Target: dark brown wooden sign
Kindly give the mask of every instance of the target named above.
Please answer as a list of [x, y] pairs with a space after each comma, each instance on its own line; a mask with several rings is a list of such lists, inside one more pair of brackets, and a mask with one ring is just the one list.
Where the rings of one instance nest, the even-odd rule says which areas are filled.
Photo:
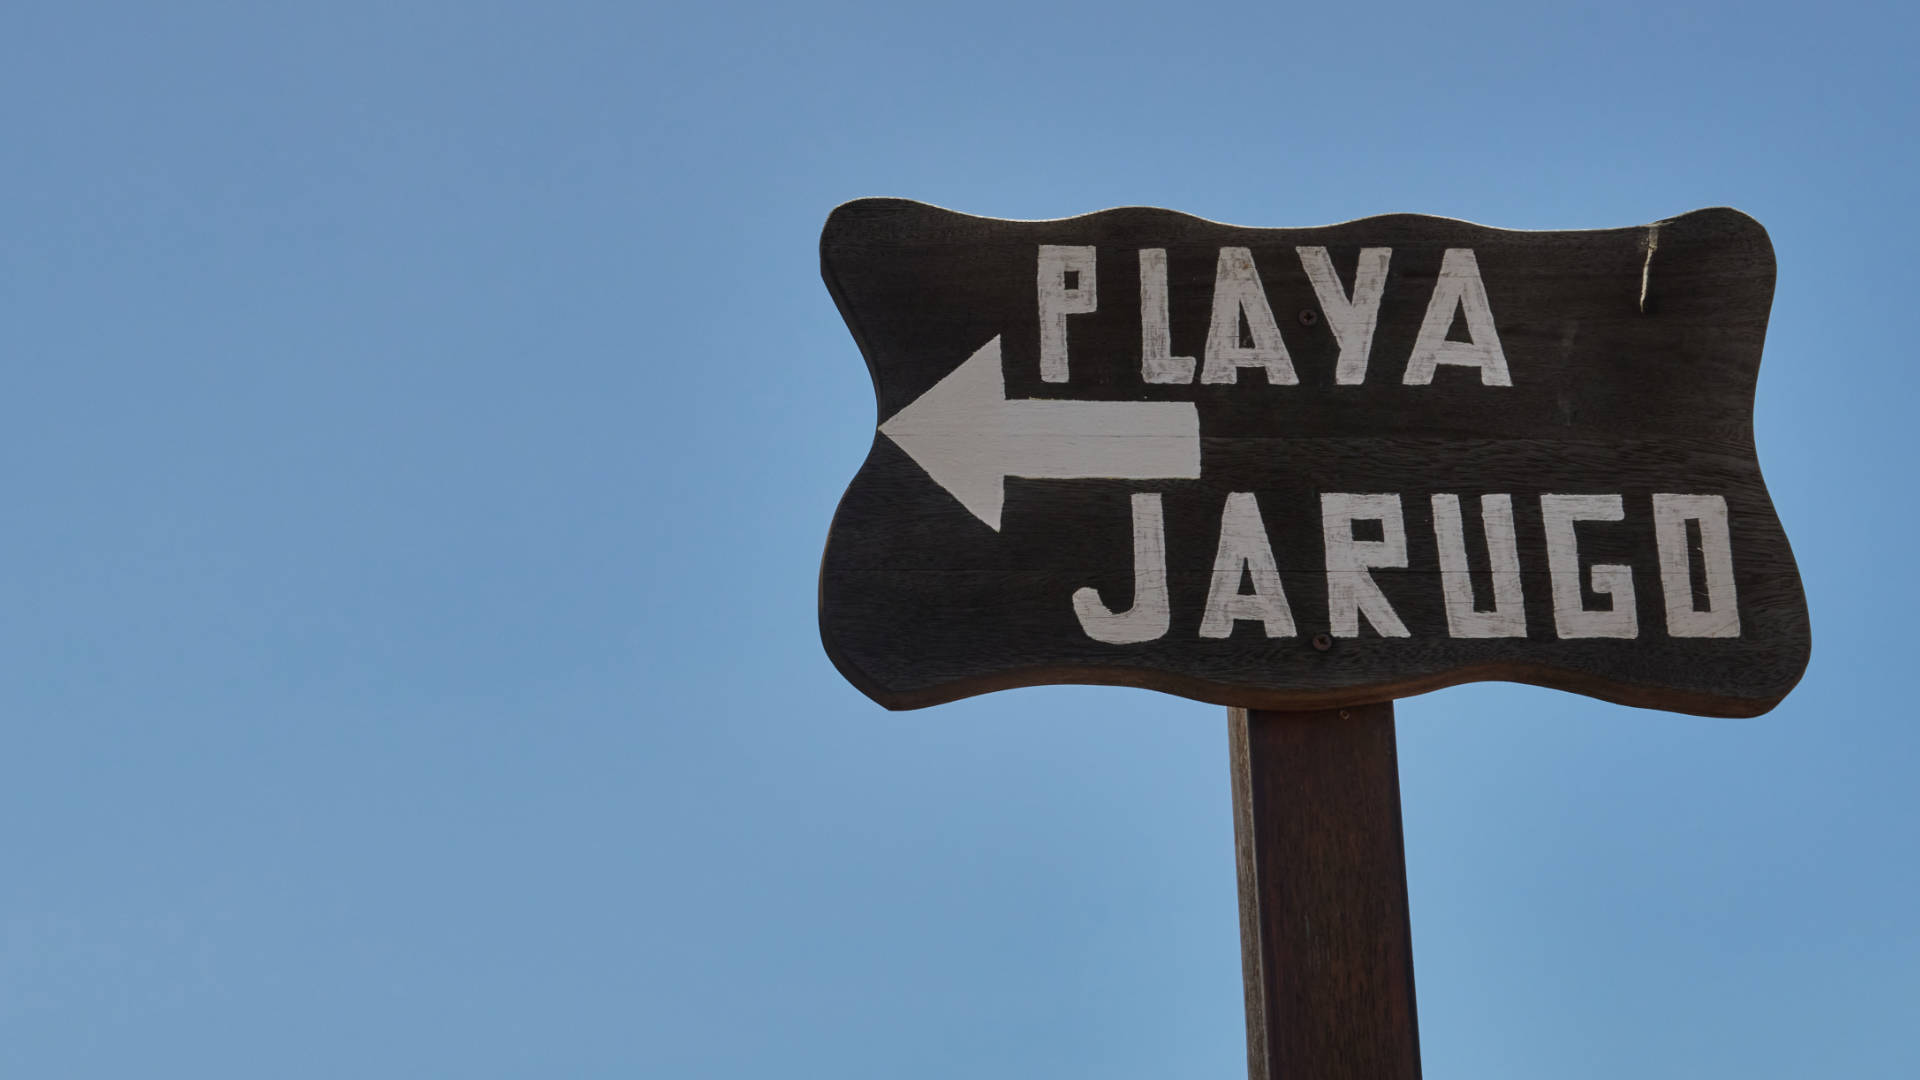
[[849, 681], [887, 708], [914, 708], [1007, 687], [1066, 682], [1137, 685], [1237, 707], [1296, 710], [1377, 702], [1476, 679], [1522, 680], [1630, 704], [1714, 715], [1753, 716], [1777, 704], [1805, 670], [1811, 642], [1800, 578], [1757, 465], [1750, 414], [1775, 276], [1772, 247], [1760, 224], [1733, 209], [1702, 210], [1647, 226], [1580, 232], [1515, 232], [1433, 217], [1398, 214], [1309, 229], [1240, 229], [1161, 209], [1126, 208], [1055, 221], [988, 220], [899, 199], [864, 199], [835, 209], [821, 236], [822, 274], [873, 374], [879, 420], [872, 449], [837, 509], [822, 564], [819, 617], [826, 650]]

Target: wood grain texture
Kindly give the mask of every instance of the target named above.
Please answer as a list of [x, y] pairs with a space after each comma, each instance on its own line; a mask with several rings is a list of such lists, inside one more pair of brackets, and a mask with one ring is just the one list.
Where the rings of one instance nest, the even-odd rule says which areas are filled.
[[1417, 1080], [1421, 1071], [1392, 704], [1311, 712], [1230, 711], [1229, 724], [1246, 1000], [1249, 1080]]
[[[1256, 229], [1222, 225], [1166, 210], [1132, 207], [1048, 222], [983, 219], [897, 199], [862, 199], [834, 210], [821, 237], [822, 273], [871, 371], [881, 423], [890, 421], [996, 339], [1006, 400], [1190, 403], [1197, 413], [1201, 475], [1126, 479], [1007, 476], [992, 526], [881, 432], [837, 509], [821, 566], [820, 627], [827, 654], [854, 685], [888, 708], [915, 708], [1002, 688], [1066, 681], [1141, 686], [1235, 707], [1309, 709], [1378, 702], [1481, 678], [1533, 682], [1634, 705], [1726, 716], [1756, 715], [1775, 705], [1801, 677], [1811, 646], [1801, 579], [1757, 465], [1750, 415], [1774, 281], [1773, 248], [1759, 223], [1732, 209], [1701, 210], [1650, 226], [1578, 232], [1515, 232], [1433, 217], [1390, 215], [1312, 229]], [[1664, 492], [1725, 499], [1740, 636], [1686, 637], [1670, 633], [1652, 500]], [[1320, 499], [1327, 493], [1399, 494], [1406, 564], [1370, 574], [1409, 634], [1387, 638], [1363, 618], [1357, 635], [1313, 645], [1332, 625]], [[1266, 371], [1244, 367], [1233, 385], [1148, 381], [1144, 353], [1203, 358], [1214, 319], [1213, 295], [1226, 248], [1249, 251], [1298, 383], [1269, 386]], [[1473, 596], [1484, 610], [1494, 598], [1481, 495], [1511, 495], [1525, 636], [1469, 639], [1450, 635], [1432, 497], [1458, 496]], [[1596, 564], [1629, 566], [1637, 637], [1564, 638], [1558, 633], [1542, 495], [1619, 495], [1622, 520], [1576, 525], [1582, 603], [1606, 608], [1589, 575]], [[1225, 639], [1201, 635], [1228, 496], [1254, 494], [1297, 632], [1270, 638], [1258, 622], [1238, 621]], [[1512, 385], [1486, 385], [1477, 369], [1441, 364], [1427, 386], [1403, 382], [1449, 250], [1473, 250]], [[1094, 639], [1075, 612], [1075, 592], [1090, 587], [1116, 613], [1134, 601], [1133, 495], [1151, 492], [1163, 507], [1168, 626], [1152, 640], [1115, 644]], [[1097, 282], [1097, 305], [1065, 315], [1065, 382], [1046, 378], [1036, 278], [1042, 245], [1093, 247], [1083, 290]], [[1339, 288], [1352, 293], [1365, 249], [1390, 248], [1364, 383], [1337, 382], [1354, 365], [1334, 333], [1355, 316], [1323, 308], [1324, 268], [1299, 247], [1325, 247]], [[1164, 274], [1165, 326], [1158, 326], [1154, 274]]]

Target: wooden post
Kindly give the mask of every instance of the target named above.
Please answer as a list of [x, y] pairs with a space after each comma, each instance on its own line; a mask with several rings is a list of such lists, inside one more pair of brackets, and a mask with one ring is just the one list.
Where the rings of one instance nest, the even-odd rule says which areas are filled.
[[1293, 712], [1229, 709], [1229, 722], [1250, 1080], [1418, 1080], [1420, 1065], [1393, 709], [1391, 702], [1343, 709]]

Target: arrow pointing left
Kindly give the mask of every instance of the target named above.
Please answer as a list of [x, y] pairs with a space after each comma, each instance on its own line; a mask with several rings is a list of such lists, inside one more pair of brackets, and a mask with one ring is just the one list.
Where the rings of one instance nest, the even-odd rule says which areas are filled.
[[879, 429], [980, 520], [999, 531], [1007, 476], [1041, 479], [1195, 479], [1201, 475], [1198, 411], [1192, 402], [1120, 402], [1006, 398], [999, 336], [995, 336], [959, 367], [881, 425]]

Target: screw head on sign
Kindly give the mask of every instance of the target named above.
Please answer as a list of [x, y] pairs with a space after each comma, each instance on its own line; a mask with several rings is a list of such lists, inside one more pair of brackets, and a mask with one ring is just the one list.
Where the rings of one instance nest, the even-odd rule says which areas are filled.
[[1318, 313], [1312, 309], [1308, 309], [1302, 308], [1298, 315], [1299, 322], [1304, 326], [1314, 326], [1319, 320]]
[[1324, 652], [1330, 650], [1333, 645], [1333, 640], [1329, 634], [1323, 632], [1315, 634], [1311, 640], [1312, 645], [1316, 650]]

